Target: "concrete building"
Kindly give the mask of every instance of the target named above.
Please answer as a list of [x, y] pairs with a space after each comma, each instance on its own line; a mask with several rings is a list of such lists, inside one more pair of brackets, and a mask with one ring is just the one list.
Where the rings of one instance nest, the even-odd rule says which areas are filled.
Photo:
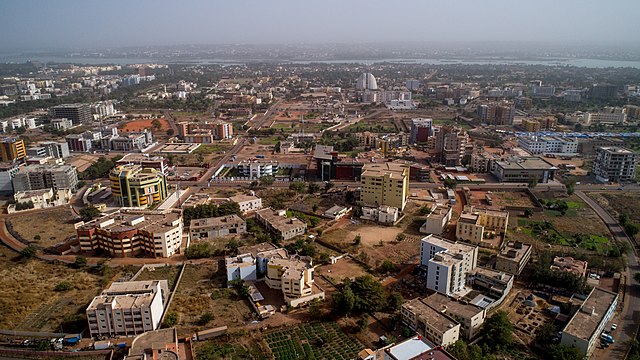
[[16, 210], [16, 205], [21, 204], [28, 204], [33, 205], [32, 209], [41, 209], [68, 204], [72, 197], [72, 193], [70, 189], [60, 189], [55, 191], [51, 188], [46, 189], [14, 192], [14, 196], [15, 204], [10, 204], [7, 209], [9, 213], [12, 213], [20, 210]]
[[169, 164], [167, 159], [162, 156], [149, 156], [148, 154], [134, 153], [128, 153], [123, 156], [120, 160], [116, 161], [116, 165], [138, 165], [144, 168], [152, 168], [157, 170], [161, 173], [166, 174], [169, 172]]
[[337, 205], [334, 205], [328, 209], [323, 213], [323, 217], [333, 220], [337, 220], [345, 216], [348, 212], [352, 210], [352, 208], [350, 207], [341, 206]]
[[391, 345], [380, 350], [372, 355], [374, 357], [365, 357], [364, 360], [454, 360], [456, 359], [442, 347], [437, 347], [433, 344], [429, 343], [422, 335], [417, 335], [400, 343]]
[[424, 303], [428, 304], [436, 310], [441, 312], [456, 320], [460, 325], [460, 334], [468, 340], [474, 339], [480, 331], [486, 317], [486, 310], [476, 305], [472, 304], [443, 295], [439, 293], [435, 293], [423, 299]]
[[83, 136], [83, 134], [70, 134], [65, 137], [68, 147], [70, 151], [79, 152], [89, 152], [94, 146], [94, 139], [87, 137]]
[[562, 137], [547, 137], [527, 136], [519, 137], [519, 146], [531, 155], [542, 154], [576, 155], [578, 152], [578, 140]]
[[553, 180], [557, 168], [543, 159], [538, 157], [527, 157], [523, 158], [517, 158], [505, 161], [496, 161], [492, 174], [497, 178], [499, 182], [522, 183], [527, 183], [535, 179], [539, 183], [548, 183], [549, 180]]
[[389, 206], [372, 207], [364, 206], [362, 208], [362, 214], [361, 218], [367, 220], [373, 221], [384, 224], [394, 224], [398, 220], [399, 214], [398, 208]]
[[590, 293], [579, 309], [571, 318], [562, 333], [560, 344], [569, 347], [573, 346], [577, 348], [583, 357], [588, 358], [594, 350], [600, 339], [602, 333], [605, 329], [607, 324], [613, 315], [618, 302], [618, 294], [602, 289], [595, 287]]
[[636, 154], [632, 151], [625, 148], [617, 147], [601, 147], [596, 150], [596, 156], [593, 162], [593, 169], [592, 171], [595, 176], [597, 181], [602, 182], [630, 182], [635, 180], [635, 170], [637, 161]]
[[515, 114], [515, 107], [513, 103], [504, 101], [505, 102], [478, 105], [476, 113], [478, 117], [481, 122], [486, 123], [493, 125], [512, 125]]
[[286, 210], [275, 210], [271, 208], [268, 208], [256, 211], [255, 215], [257, 221], [263, 225], [267, 230], [273, 233], [281, 239], [284, 240], [288, 240], [298, 236], [303, 235], [306, 231], [307, 227], [306, 223], [294, 217], [287, 217]]
[[180, 247], [182, 243], [182, 232], [183, 228], [181, 211], [121, 210], [84, 224], [76, 230], [82, 252], [94, 252], [99, 250], [107, 253], [115, 257], [131, 257], [140, 255], [158, 258], [166, 258], [180, 252]]
[[123, 207], [145, 207], [161, 201], [167, 198], [168, 194], [166, 175], [153, 168], [144, 168], [139, 165], [119, 165], [110, 171], [109, 177], [111, 190], [115, 200]]
[[551, 85], [532, 85], [531, 88], [531, 96], [533, 97], [544, 98], [549, 98], [554, 96], [555, 94], [555, 87]]
[[228, 286], [231, 286], [231, 282], [236, 280], [245, 281], [257, 281], [257, 270], [255, 257], [250, 253], [244, 253], [234, 256], [225, 258], [225, 264], [227, 275], [227, 280]]
[[72, 120], [65, 118], [58, 118], [56, 119], [52, 119], [51, 121], [51, 125], [54, 129], [63, 131], [69, 129], [73, 126], [73, 124]]
[[12, 137], [5, 137], [0, 140], [0, 161], [7, 162], [12, 162], [24, 159], [26, 156], [26, 149], [23, 140], [18, 138]]
[[429, 118], [416, 118], [412, 120], [410, 137], [409, 144], [426, 144], [429, 138], [432, 134], [433, 120]]
[[245, 214], [249, 212], [260, 210], [262, 207], [262, 199], [253, 195], [246, 195], [240, 194], [242, 195], [236, 195], [229, 198], [230, 201], [238, 204], [242, 213]]
[[573, 257], [564, 257], [556, 256], [553, 260], [553, 264], [549, 267], [553, 270], [568, 272], [581, 277], [585, 277], [587, 272], [588, 262], [586, 261], [574, 259]]
[[14, 193], [13, 186], [12, 182], [14, 177], [19, 171], [19, 165], [16, 163], [2, 162], [0, 165], [0, 195], [11, 195]]
[[360, 201], [365, 205], [379, 206], [384, 205], [395, 207], [402, 211], [406, 204], [409, 193], [409, 167], [403, 164], [397, 163], [388, 162], [380, 164], [374, 163], [364, 165], [361, 177], [361, 182]]
[[241, 177], [252, 179], [258, 179], [264, 176], [274, 176], [277, 172], [279, 168], [279, 164], [278, 161], [260, 160], [244, 160], [239, 162], [236, 166]]
[[484, 241], [485, 236], [504, 236], [507, 231], [509, 213], [500, 211], [488, 210], [477, 210], [472, 206], [465, 206], [463, 211], [456, 225], [456, 239], [467, 241], [478, 244]]
[[141, 151], [149, 146], [153, 143], [153, 139], [152, 132], [145, 129], [140, 132], [133, 132], [121, 135], [108, 136], [104, 137], [100, 140], [101, 148], [116, 151], [126, 152]]
[[615, 113], [617, 112], [596, 112], [598, 113], [587, 112], [584, 116], [583, 120], [583, 124], [588, 126], [594, 124], [598, 124], [619, 125], [624, 124], [626, 120], [626, 114], [623, 112]]
[[529, 132], [540, 132], [542, 128], [540, 122], [535, 120], [536, 119], [523, 119], [521, 123], [521, 126], [524, 131]]
[[530, 258], [532, 250], [531, 244], [528, 244], [516, 241], [517, 242], [509, 242], [505, 245], [497, 256], [495, 266], [495, 270], [502, 271], [515, 275], [519, 275], [526, 265]]
[[87, 123], [91, 122], [93, 118], [91, 113], [91, 109], [89, 104], [62, 104], [49, 108], [49, 113], [52, 118], [65, 118], [71, 120], [73, 123], [78, 124]]
[[29, 165], [19, 169], [18, 173], [14, 175], [12, 182], [14, 191], [27, 191], [54, 188], [54, 190], [63, 189], [69, 189], [75, 192], [78, 182], [78, 175], [75, 167], [68, 165]]
[[356, 88], [360, 90], [377, 90], [378, 88], [376, 80], [372, 73], [362, 73], [358, 79], [356, 83]]
[[191, 220], [189, 229], [191, 240], [203, 240], [232, 235], [242, 234], [246, 233], [246, 222], [237, 215], [234, 214], [220, 217], [196, 219]]
[[89, 331], [91, 337], [102, 336], [131, 336], [158, 329], [168, 297], [168, 284], [166, 280], [115, 282], [98, 296], [94, 298], [86, 310]]
[[447, 225], [451, 218], [453, 209], [449, 206], [443, 205], [434, 205], [431, 210], [431, 212], [427, 215], [425, 223], [421, 226], [419, 231], [422, 233], [429, 234], [441, 235], [444, 231]]
[[451, 296], [463, 291], [465, 288], [467, 274], [476, 268], [477, 263], [478, 249], [477, 247], [457, 242], [452, 242], [435, 235], [429, 235], [421, 240], [420, 258], [422, 265], [427, 267], [427, 275], [426, 288]]
[[463, 162], [465, 158], [467, 147], [469, 144], [469, 137], [467, 132], [460, 128], [453, 126], [441, 126], [432, 128], [433, 133], [433, 137], [429, 139], [427, 146], [427, 150], [437, 161], [446, 166], [460, 166]]
[[447, 346], [454, 343], [459, 339], [460, 331], [460, 324], [452, 317], [441, 311], [436, 309], [429, 305], [431, 303], [418, 298], [404, 303], [401, 310], [402, 320], [405, 325], [437, 346]]
[[473, 286], [481, 288], [488, 292], [491, 295], [497, 298], [501, 298], [509, 293], [513, 286], [514, 277], [513, 275], [487, 268], [478, 267], [468, 273], [467, 283]]

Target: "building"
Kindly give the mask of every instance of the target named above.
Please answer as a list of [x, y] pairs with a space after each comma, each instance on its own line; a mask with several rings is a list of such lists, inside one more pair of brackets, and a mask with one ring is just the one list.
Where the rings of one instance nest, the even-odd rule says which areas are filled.
[[252, 179], [258, 179], [264, 176], [274, 176], [277, 172], [279, 168], [279, 164], [278, 161], [258, 160], [244, 160], [238, 163], [236, 167], [240, 176], [245, 178]]
[[588, 263], [587, 261], [579, 260], [575, 259], [572, 257], [563, 257], [557, 256], [553, 258], [553, 263], [550, 267], [552, 270], [568, 272], [581, 277], [585, 277], [587, 273]]
[[141, 151], [153, 143], [153, 139], [152, 132], [145, 129], [140, 132], [133, 132], [122, 135], [105, 136], [100, 140], [101, 148], [116, 151], [126, 152]]
[[0, 139], [0, 161], [7, 162], [12, 162], [20, 160], [26, 158], [26, 149], [23, 140], [13, 137], [7, 137]]
[[71, 189], [60, 189], [55, 191], [51, 188], [46, 189], [14, 192], [14, 196], [15, 204], [8, 205], [8, 212], [10, 213], [18, 211], [16, 206], [19, 204], [29, 204], [30, 209], [42, 209], [67, 204], [71, 200], [72, 194]]
[[443, 313], [456, 320], [460, 325], [460, 334], [468, 340], [474, 339], [480, 331], [486, 317], [486, 310], [476, 305], [464, 302], [463, 300], [457, 300], [439, 293], [435, 293], [424, 299], [424, 302], [428, 304], [435, 309]]
[[111, 190], [115, 200], [123, 207], [146, 207], [166, 199], [168, 195], [167, 180], [165, 175], [157, 170], [152, 168], [144, 168], [139, 165], [119, 165], [110, 171], [109, 177]]
[[569, 347], [573, 346], [577, 348], [584, 357], [589, 357], [599, 342], [602, 333], [605, 329], [607, 324], [613, 315], [618, 302], [618, 294], [599, 288], [594, 288], [590, 293], [579, 309], [571, 318], [562, 333], [560, 344]]
[[486, 123], [493, 125], [512, 125], [515, 114], [515, 107], [513, 103], [505, 101], [497, 103], [478, 105], [476, 113], [478, 117], [481, 122]]
[[134, 210], [121, 210], [84, 224], [76, 230], [81, 250], [87, 253], [101, 251], [116, 257], [130, 257], [142, 255], [157, 258], [164, 258], [172, 256], [180, 252], [180, 247], [182, 243], [182, 216], [180, 210], [168, 211]]
[[616, 85], [606, 84], [595, 84], [588, 90], [588, 97], [592, 99], [613, 99], [617, 98], [618, 92], [618, 88]]
[[596, 149], [596, 154], [592, 171], [598, 181], [603, 182], [630, 182], [635, 180], [635, 171], [637, 159], [634, 152], [625, 148], [619, 147], [601, 147]]
[[362, 206], [362, 214], [361, 218], [367, 220], [373, 221], [384, 224], [394, 224], [398, 220], [399, 214], [398, 208], [394, 207], [386, 206], [374, 207]]
[[588, 112], [584, 115], [582, 123], [587, 126], [594, 124], [599, 124], [620, 125], [625, 123], [627, 115], [623, 112], [598, 112], [596, 113]]
[[422, 336], [417, 335], [400, 343], [389, 346], [382, 349], [382, 354], [376, 353], [371, 357], [366, 357], [365, 360], [454, 360], [456, 359], [442, 347], [437, 347], [430, 343]]
[[131, 336], [158, 329], [168, 297], [168, 284], [166, 280], [154, 280], [150, 281], [113, 282], [108, 289], [103, 290], [101, 294], [93, 298], [86, 311], [90, 337], [105, 336]]
[[548, 183], [549, 180], [553, 180], [557, 168], [543, 159], [538, 157], [523, 157], [521, 158], [515, 158], [511, 160], [503, 161], [496, 161], [494, 166], [493, 175], [497, 178], [499, 182], [520, 183], [526, 183], [535, 180], [539, 183]]
[[402, 211], [406, 204], [409, 192], [409, 167], [403, 164], [390, 162], [380, 164], [374, 163], [364, 165], [361, 177], [361, 182], [360, 201], [366, 205], [373, 205], [376, 207], [383, 205], [395, 207]]
[[[190, 358], [187, 354], [191, 354], [191, 350], [184, 345], [191, 343], [179, 343], [177, 329], [172, 327], [147, 332], [137, 336], [132, 340], [128, 353], [123, 359], [130, 360], [145, 360], [149, 359], [168, 360], [186, 360]], [[216, 328], [211, 330], [218, 330], [225, 334], [226, 327]]]
[[476, 268], [477, 263], [478, 249], [477, 247], [457, 242], [452, 242], [435, 235], [429, 235], [421, 240], [420, 258], [422, 265], [427, 267], [427, 277], [426, 286], [427, 288], [450, 296], [465, 290], [466, 278], [467, 274]]
[[572, 155], [576, 155], [578, 152], [578, 140], [562, 137], [548, 137], [526, 136], [519, 137], [519, 146], [531, 155], [542, 154], [551, 154]]
[[19, 169], [19, 171], [14, 176], [12, 182], [14, 191], [27, 191], [53, 188], [54, 190], [65, 189], [76, 190], [78, 182], [78, 175], [75, 167], [68, 165], [29, 165]]
[[64, 137], [68, 145], [69, 150], [75, 152], [89, 152], [94, 146], [94, 139], [86, 137], [82, 134], [71, 134]]
[[146, 154], [134, 153], [128, 153], [123, 156], [120, 160], [116, 161], [116, 165], [139, 165], [143, 168], [152, 168], [158, 170], [160, 173], [167, 174], [169, 170], [169, 164], [167, 159], [162, 156], [150, 156]]
[[523, 119], [521, 123], [521, 126], [524, 131], [529, 132], [540, 132], [542, 128], [540, 122], [534, 119]]
[[196, 219], [191, 220], [189, 229], [191, 240], [196, 240], [211, 239], [226, 236], [246, 233], [246, 222], [237, 215], [234, 214], [220, 217]]
[[444, 205], [436, 205], [431, 208], [431, 212], [427, 215], [425, 223], [420, 227], [419, 231], [422, 233], [429, 234], [442, 235], [447, 225], [451, 218], [452, 214], [452, 207]]
[[356, 83], [356, 88], [360, 90], [377, 90], [378, 88], [376, 80], [372, 73], [362, 73], [358, 79]]
[[456, 239], [467, 241], [478, 244], [482, 243], [487, 235], [491, 237], [498, 236], [504, 236], [507, 231], [509, 213], [500, 211], [488, 210], [477, 210], [472, 206], [465, 206], [463, 211], [456, 225]]
[[460, 324], [452, 317], [441, 311], [436, 309], [428, 304], [431, 303], [418, 298], [404, 303], [401, 309], [402, 320], [405, 325], [437, 346], [447, 346], [454, 343], [459, 339], [460, 331]]
[[410, 138], [410, 144], [426, 144], [429, 138], [432, 134], [432, 127], [433, 129], [432, 119], [422, 118], [412, 119]]
[[250, 253], [244, 253], [234, 256], [225, 258], [225, 265], [227, 273], [227, 280], [228, 286], [231, 286], [233, 281], [257, 281], [257, 275], [256, 258]]
[[502, 271], [515, 275], [519, 275], [526, 265], [530, 258], [532, 250], [531, 244], [528, 244], [516, 241], [517, 242], [509, 242], [505, 245], [497, 256], [495, 266], [495, 270]]
[[275, 234], [279, 238], [283, 240], [288, 240], [305, 233], [307, 227], [306, 223], [294, 217], [287, 217], [286, 210], [275, 210], [271, 208], [261, 209], [255, 212], [256, 220], [264, 226], [269, 231]]
[[262, 203], [261, 198], [257, 197], [253, 195], [246, 195], [240, 194], [242, 195], [236, 195], [229, 198], [230, 201], [238, 204], [242, 213], [245, 214], [249, 212], [260, 210], [262, 207]]
[[437, 161], [446, 166], [460, 166], [464, 160], [469, 139], [467, 132], [460, 128], [451, 126], [432, 127], [433, 137], [427, 142], [427, 150], [435, 159]]
[[497, 298], [501, 298], [509, 293], [512, 288], [514, 279], [513, 275], [487, 268], [477, 267], [468, 274], [467, 283], [473, 286], [478, 287], [486, 291], [491, 295]]
[[549, 98], [554, 96], [555, 94], [555, 87], [551, 85], [532, 85], [531, 88], [531, 96], [533, 97], [544, 98]]
[[409, 91], [414, 91], [419, 89], [420, 85], [420, 84], [419, 80], [413, 79], [411, 79], [406, 81], [406, 86]]
[[49, 114], [53, 119], [60, 118], [65, 118], [76, 124], [88, 123], [92, 121], [93, 118], [91, 113], [91, 109], [89, 104], [62, 104], [49, 108]]
[[12, 180], [19, 171], [19, 167], [17, 163], [12, 163], [4, 162], [0, 164], [0, 195], [11, 195], [14, 193]]
[[327, 209], [323, 214], [323, 216], [332, 220], [337, 220], [345, 216], [348, 212], [352, 210], [352, 208], [351, 207], [347, 207], [336, 205], [335, 205]]

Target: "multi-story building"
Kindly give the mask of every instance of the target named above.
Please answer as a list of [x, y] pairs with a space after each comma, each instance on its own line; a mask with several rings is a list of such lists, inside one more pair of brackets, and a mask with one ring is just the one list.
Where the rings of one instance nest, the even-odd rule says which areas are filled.
[[460, 325], [460, 333], [468, 340], [474, 339], [480, 331], [486, 317], [486, 310], [483, 308], [473, 304], [464, 302], [438, 293], [435, 293], [422, 300], [435, 309], [455, 319]]
[[277, 172], [279, 168], [279, 164], [278, 161], [269, 161], [261, 160], [263, 161], [255, 160], [254, 161], [248, 160], [244, 160], [239, 162], [236, 166], [241, 177], [252, 179], [258, 179], [264, 176], [274, 176]]
[[385, 205], [395, 207], [403, 211], [406, 204], [409, 193], [409, 167], [399, 163], [388, 162], [386, 163], [377, 163], [365, 164], [361, 176], [361, 183], [360, 200], [363, 204], [377, 206]]
[[585, 277], [587, 272], [588, 265], [588, 261], [574, 259], [573, 257], [567, 257], [555, 256], [552, 264], [549, 268], [553, 270], [568, 272], [581, 277]]
[[257, 221], [263, 225], [267, 230], [273, 233], [281, 239], [284, 240], [288, 240], [300, 235], [303, 235], [306, 231], [307, 227], [306, 223], [294, 217], [287, 217], [286, 210], [275, 210], [271, 208], [268, 208], [256, 211], [255, 215]]
[[383, 357], [379, 356], [379, 353], [375, 353], [369, 349], [364, 349], [359, 355], [362, 360], [405, 360], [409, 359], [414, 360], [428, 359], [443, 360], [455, 360], [456, 358], [450, 354], [442, 347], [438, 347], [430, 343], [422, 335], [417, 335], [400, 343], [383, 348]]
[[494, 235], [501, 236], [506, 234], [509, 216], [508, 212], [489, 210], [477, 210], [472, 206], [465, 206], [463, 211], [456, 225], [456, 239], [467, 241], [478, 244], [483, 242], [485, 235]]
[[227, 280], [228, 286], [232, 286], [232, 281], [257, 281], [257, 275], [256, 258], [250, 253], [244, 253], [234, 256], [225, 258], [225, 266], [227, 273]]
[[569, 347], [575, 347], [579, 350], [581, 355], [588, 358], [594, 350], [596, 346], [600, 341], [601, 335], [605, 329], [609, 320], [613, 317], [618, 301], [618, 294], [597, 287], [592, 290], [587, 298], [582, 304], [579, 309], [571, 318], [563, 330], [560, 344]]
[[467, 274], [476, 268], [478, 252], [478, 247], [456, 242], [452, 242], [435, 235], [429, 235], [421, 240], [420, 256], [422, 265], [427, 267], [427, 277], [426, 286], [427, 288], [450, 296], [460, 292], [465, 288]]
[[51, 125], [54, 129], [59, 130], [66, 130], [72, 127], [74, 125], [73, 124], [72, 120], [65, 118], [60, 118], [56, 119], [52, 119], [51, 121]]
[[480, 173], [487, 173], [493, 171], [495, 161], [499, 159], [499, 157], [495, 155], [485, 151], [474, 151], [470, 157], [470, 161], [468, 167], [470, 171]]
[[467, 145], [469, 145], [469, 137], [466, 131], [453, 126], [432, 127], [433, 137], [429, 138], [427, 145], [428, 152], [438, 161], [446, 166], [460, 166], [464, 159], [466, 154]]
[[420, 81], [415, 79], [411, 79], [406, 81], [406, 86], [409, 91], [414, 91], [419, 89], [420, 85]]
[[601, 147], [596, 149], [596, 156], [593, 162], [593, 173], [598, 181], [603, 182], [629, 182], [635, 180], [636, 155], [633, 151], [620, 147]]
[[526, 119], [522, 120], [521, 125], [522, 129], [527, 132], [540, 132], [542, 128], [540, 122], [534, 119]]
[[152, 168], [144, 168], [139, 165], [119, 165], [110, 171], [109, 177], [111, 190], [115, 200], [123, 207], [146, 207], [166, 199], [168, 195], [167, 180], [165, 175], [157, 170]]
[[27, 191], [53, 188], [54, 190], [63, 189], [69, 189], [75, 192], [78, 182], [77, 170], [74, 166], [66, 165], [29, 165], [20, 169], [14, 176], [12, 182], [14, 191]]
[[358, 79], [356, 83], [356, 88], [362, 90], [377, 90], [378, 88], [376, 80], [372, 73], [362, 73]]
[[115, 151], [129, 152], [136, 151], [141, 151], [153, 143], [153, 139], [152, 132], [145, 129], [141, 132], [134, 132], [122, 135], [110, 136], [103, 137], [101, 140], [101, 145], [102, 149], [107, 149]]
[[191, 240], [196, 240], [211, 239], [226, 236], [246, 233], [246, 222], [237, 215], [234, 214], [220, 217], [196, 219], [191, 220], [189, 229]]
[[432, 130], [433, 126], [432, 123], [432, 119], [428, 118], [417, 118], [412, 120], [411, 130], [410, 137], [410, 144], [426, 144], [429, 138], [432, 134]]
[[79, 152], [89, 152], [94, 147], [93, 145], [95, 140], [91, 138], [83, 136], [83, 134], [70, 134], [65, 137], [68, 147], [70, 151]]
[[547, 137], [527, 136], [519, 137], [519, 146], [531, 155], [542, 154], [553, 154], [574, 155], [578, 153], [578, 140], [564, 137]]
[[372, 207], [362, 206], [362, 214], [361, 218], [385, 224], [394, 224], [398, 220], [399, 214], [398, 208], [394, 207], [386, 206]]
[[502, 101], [504, 102], [496, 103], [479, 105], [477, 108], [477, 115], [480, 121], [483, 122], [494, 125], [512, 125], [515, 114], [515, 106], [510, 102]]
[[7, 137], [0, 139], [0, 161], [7, 162], [12, 162], [24, 159], [26, 156], [26, 149], [23, 140], [13, 137]]
[[168, 172], [169, 168], [169, 164], [167, 159], [162, 156], [149, 156], [146, 154], [134, 153], [130, 153], [124, 155], [121, 159], [116, 162], [116, 165], [139, 165], [143, 168], [151, 168], [155, 169], [164, 174]]
[[531, 88], [531, 96], [534, 97], [542, 97], [546, 98], [553, 97], [555, 93], [555, 87], [551, 85], [532, 85]]
[[509, 242], [505, 245], [497, 256], [495, 266], [495, 270], [502, 271], [515, 275], [519, 275], [526, 265], [530, 258], [532, 250], [531, 244], [528, 244], [517, 241], [515, 242]]
[[80, 226], [76, 231], [82, 252], [92, 253], [99, 250], [116, 257], [131, 257], [140, 255], [161, 258], [169, 257], [180, 252], [180, 247], [182, 243], [182, 232], [183, 228], [181, 212], [179, 210], [167, 211], [133, 210], [122, 210], [97, 219]]
[[405, 302], [402, 306], [401, 313], [403, 323], [416, 332], [419, 336], [423, 336], [428, 340], [437, 346], [447, 346], [454, 343], [459, 339], [460, 331], [460, 325], [455, 319], [444, 312], [437, 310], [430, 305], [430, 302], [418, 298], [413, 300]]
[[236, 195], [229, 198], [230, 201], [238, 204], [242, 213], [245, 214], [252, 211], [256, 211], [262, 209], [262, 202], [261, 198], [252, 195], [248, 195], [240, 194], [241, 195]]
[[49, 113], [52, 118], [65, 118], [71, 120], [73, 123], [78, 124], [87, 123], [91, 122], [93, 118], [91, 113], [91, 109], [89, 104], [62, 104], [50, 108]]
[[595, 113], [591, 112], [587, 112], [584, 116], [582, 121], [584, 125], [601, 124], [607, 124], [620, 125], [625, 123], [627, 115], [623, 112], [597, 112]]
[[431, 212], [427, 215], [425, 223], [421, 226], [419, 230], [421, 233], [430, 234], [441, 235], [444, 231], [447, 225], [451, 218], [453, 209], [449, 206], [441, 205], [436, 205], [431, 208]]
[[231, 139], [233, 136], [233, 124], [226, 122], [218, 120], [211, 122], [206, 121], [195, 123], [189, 123], [187, 122], [178, 124], [179, 135], [183, 137], [184, 141], [188, 143], [211, 143], [215, 140]]
[[98, 296], [94, 298], [86, 310], [89, 331], [91, 337], [104, 336], [131, 336], [158, 329], [168, 298], [168, 284], [166, 280], [115, 282]]
[[19, 167], [17, 163], [10, 163], [4, 162], [0, 164], [0, 195], [11, 195], [14, 193], [13, 186], [12, 182], [14, 177], [19, 171]]
[[65, 142], [61, 143], [55, 142], [43, 142], [38, 146], [28, 148], [26, 152], [28, 156], [41, 157], [50, 157], [58, 159], [65, 158], [70, 155], [69, 150], [68, 144]]
[[596, 99], [613, 99], [617, 97], [618, 93], [618, 88], [616, 85], [606, 84], [595, 84], [589, 89], [588, 94], [589, 98]]
[[491, 295], [497, 298], [501, 298], [509, 293], [512, 288], [514, 279], [514, 275], [503, 272], [481, 267], [477, 267], [468, 273], [467, 283], [485, 290]]
[[533, 180], [537, 180], [538, 183], [548, 183], [548, 181], [553, 180], [557, 168], [543, 159], [538, 157], [524, 157], [520, 158], [515, 158], [511, 160], [503, 161], [496, 161], [492, 172], [499, 182], [522, 183], [527, 183]]

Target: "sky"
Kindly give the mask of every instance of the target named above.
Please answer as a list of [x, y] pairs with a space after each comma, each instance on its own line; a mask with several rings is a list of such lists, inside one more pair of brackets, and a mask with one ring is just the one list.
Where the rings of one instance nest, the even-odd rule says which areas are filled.
[[620, 43], [639, 43], [637, 15], [640, 11], [639, 0], [439, 0], [405, 0], [401, 1], [355, 0], [325, 0], [321, 1], [291, 0], [1, 0], [0, 8], [0, 47], [38, 50], [57, 48], [107, 48], [128, 46], [244, 43], [253, 44], [415, 42], [443, 41], [448, 42], [500, 41], [581, 42], [604, 43], [614, 41]]

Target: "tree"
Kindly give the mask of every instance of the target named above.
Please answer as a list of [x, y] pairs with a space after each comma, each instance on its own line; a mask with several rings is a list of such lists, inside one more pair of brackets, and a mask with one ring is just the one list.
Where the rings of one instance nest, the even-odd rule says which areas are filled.
[[457, 181], [453, 179], [445, 179], [443, 183], [446, 188], [453, 189], [457, 186]]
[[258, 179], [261, 186], [267, 186], [272, 185], [275, 180], [273, 176], [263, 176]]
[[406, 239], [406, 235], [402, 233], [398, 233], [396, 237], [396, 241], [399, 242], [404, 241]]
[[34, 246], [30, 245], [29, 245], [22, 250], [20, 252], [21, 257], [27, 259], [33, 258], [36, 254], [37, 250]]
[[291, 183], [290, 182], [289, 189], [294, 191], [297, 193], [303, 193], [306, 191], [307, 187], [305, 183], [300, 181], [296, 181]]
[[538, 177], [536, 176], [532, 177], [528, 180], [528, 188], [530, 189], [534, 189], [537, 185], [539, 181]]
[[334, 313], [338, 315], [347, 315], [351, 313], [354, 307], [355, 303], [355, 296], [353, 292], [349, 286], [345, 286], [345, 287], [342, 291], [336, 292], [333, 296], [333, 301], [332, 305]]
[[314, 194], [320, 191], [320, 186], [316, 183], [310, 183], [307, 190], [309, 194]]
[[571, 195], [575, 193], [576, 178], [573, 176], [571, 176], [564, 180], [564, 184], [568, 195]]
[[317, 212], [318, 208], [318, 206], [319, 205], [315, 204], [312, 206], [312, 210], [314, 213]]
[[71, 290], [73, 287], [74, 286], [70, 283], [65, 281], [61, 282], [60, 282], [54, 287], [54, 291], [59, 292], [63, 292]]
[[399, 292], [395, 291], [394, 291], [387, 296], [386, 307], [388, 311], [392, 312], [396, 312], [400, 310], [403, 302], [404, 302], [404, 300], [402, 296]]
[[390, 260], [386, 259], [382, 262], [382, 263], [379, 268], [379, 271], [384, 274], [388, 273], [395, 270], [396, 267], [395, 266]]
[[423, 216], [427, 215], [431, 213], [431, 208], [427, 205], [423, 205], [419, 210], [419, 214]]
[[211, 255], [211, 250], [209, 244], [205, 242], [197, 243], [191, 245], [185, 249], [185, 257], [188, 259], [193, 259], [206, 258]]
[[354, 245], [356, 245], [357, 246], [361, 244], [361, 237], [359, 234], [355, 236], [354, 241]]
[[202, 326], [207, 324], [213, 320], [214, 318], [213, 314], [209, 312], [205, 312], [205, 313], [201, 315], [198, 321], [198, 325], [200, 325]]
[[532, 209], [531, 208], [527, 208], [526, 210], [525, 208], [524, 214], [526, 217], [530, 217], [533, 216], [534, 213]]
[[366, 314], [364, 314], [357, 320], [356, 325], [358, 332], [363, 332], [368, 326], [369, 320], [369, 316]]
[[483, 326], [482, 331], [484, 342], [493, 351], [500, 351], [504, 350], [510, 346], [512, 342], [513, 325], [510, 321], [506, 312], [499, 310], [486, 320]]
[[174, 312], [169, 312], [165, 318], [164, 325], [167, 327], [173, 327], [177, 325], [178, 321], [178, 315]]
[[633, 276], [633, 277], [635, 281], [640, 282], [640, 272], [636, 272]]
[[225, 248], [232, 254], [236, 254], [240, 245], [237, 240], [233, 239], [232, 239], [226, 244]]
[[633, 237], [639, 233], [640, 232], [640, 228], [638, 224], [628, 222], [624, 225], [624, 229], [628, 236]]
[[583, 129], [583, 125], [579, 123], [576, 123], [574, 127], [574, 131], [579, 132], [581, 132]]
[[80, 208], [79, 214], [83, 222], [88, 222], [100, 216], [101, 212], [94, 206], [88, 206], [81, 209]]
[[550, 360], [578, 360], [583, 359], [583, 357], [578, 349], [574, 346], [566, 346], [557, 344], [549, 347], [548, 356]]

